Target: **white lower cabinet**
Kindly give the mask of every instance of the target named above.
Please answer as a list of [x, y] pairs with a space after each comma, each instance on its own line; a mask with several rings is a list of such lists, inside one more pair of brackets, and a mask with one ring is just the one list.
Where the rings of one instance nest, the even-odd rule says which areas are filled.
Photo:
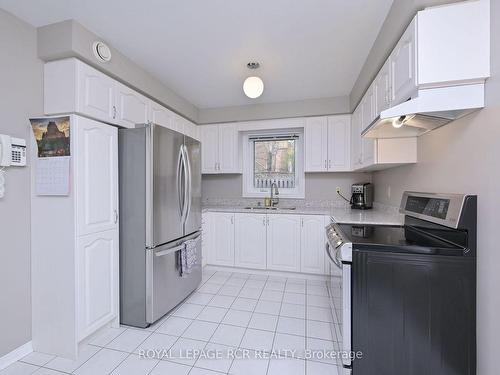
[[301, 254], [300, 271], [304, 273], [319, 274], [325, 274], [325, 216], [309, 215], [305, 215], [301, 217]]
[[328, 269], [325, 265], [325, 247], [326, 241], [325, 226], [329, 221], [328, 216], [318, 215], [243, 213], [204, 212], [202, 221], [203, 231], [202, 252], [207, 264], [223, 266], [233, 266], [243, 268], [295, 272], [322, 275], [328, 273]]
[[234, 266], [234, 245], [235, 241], [234, 234], [234, 221], [235, 213], [225, 213], [216, 212], [211, 213], [209, 226], [210, 230], [210, 250], [208, 260], [210, 264], [226, 266]]
[[78, 339], [81, 340], [94, 332], [117, 316], [118, 308], [117, 304], [118, 300], [118, 231], [116, 229], [80, 237], [77, 241], [78, 289]]
[[268, 215], [267, 246], [267, 269], [285, 271], [300, 272], [300, 225], [301, 219], [299, 215], [278, 214]]
[[235, 213], [235, 266], [239, 267], [259, 269], [266, 269], [267, 265], [266, 252], [267, 220], [267, 215], [263, 214], [257, 214]]

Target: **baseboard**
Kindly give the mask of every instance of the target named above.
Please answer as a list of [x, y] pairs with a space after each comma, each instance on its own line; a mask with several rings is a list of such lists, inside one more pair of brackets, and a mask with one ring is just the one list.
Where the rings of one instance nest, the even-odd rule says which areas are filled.
[[0, 358], [0, 370], [1, 370], [21, 359], [32, 352], [33, 352], [32, 342], [30, 341], [17, 348]]
[[328, 275], [319, 275], [302, 273], [282, 271], [268, 270], [251, 269], [231, 266], [225, 266], [213, 265], [207, 264], [204, 269], [216, 271], [223, 271], [239, 273], [245, 273], [260, 274], [269, 276], [286, 277], [291, 277], [303, 279], [308, 280], [320, 280], [327, 281], [329, 277]]

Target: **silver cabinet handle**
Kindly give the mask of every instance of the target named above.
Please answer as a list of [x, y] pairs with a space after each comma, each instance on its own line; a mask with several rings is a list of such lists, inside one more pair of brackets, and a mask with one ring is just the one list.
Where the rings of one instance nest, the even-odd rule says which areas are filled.
[[118, 213], [116, 209], [114, 211], [114, 223], [116, 224], [118, 221]]
[[215, 162], [214, 169], [215, 170], [217, 170], [217, 162]]
[[324, 161], [324, 165], [325, 171], [328, 167], [327, 166], [327, 160]]
[[113, 119], [116, 119], [116, 114], [117, 112], [115, 104], [113, 107]]
[[231, 224], [234, 224], [234, 216], [231, 216]]
[[330, 170], [331, 166], [331, 160], [328, 160], [328, 167]]
[[264, 215], [263, 221], [263, 225], [266, 226], [266, 218]]
[[301, 225], [303, 228], [304, 224], [304, 218], [301, 218]]

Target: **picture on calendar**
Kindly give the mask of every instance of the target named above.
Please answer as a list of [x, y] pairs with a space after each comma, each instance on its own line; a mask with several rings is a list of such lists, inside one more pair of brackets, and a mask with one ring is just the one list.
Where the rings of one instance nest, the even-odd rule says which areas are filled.
[[63, 116], [65, 117], [44, 118], [30, 119], [34, 135], [37, 143], [38, 157], [59, 157], [70, 156], [70, 116]]

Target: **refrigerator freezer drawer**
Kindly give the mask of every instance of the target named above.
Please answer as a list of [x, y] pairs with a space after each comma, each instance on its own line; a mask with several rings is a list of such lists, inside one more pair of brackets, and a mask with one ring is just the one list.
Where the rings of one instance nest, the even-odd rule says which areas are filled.
[[199, 233], [192, 238], [199, 240], [196, 247], [197, 255], [197, 260], [190, 274], [186, 277], [181, 277], [180, 266], [180, 250], [184, 244], [180, 243], [173, 244], [170, 248], [165, 246], [154, 249], [147, 249], [146, 262], [147, 269], [146, 274], [147, 279], [146, 316], [147, 323], [153, 323], [159, 319], [180, 303], [192, 292], [196, 289], [201, 282], [202, 275], [201, 260], [201, 235]]

